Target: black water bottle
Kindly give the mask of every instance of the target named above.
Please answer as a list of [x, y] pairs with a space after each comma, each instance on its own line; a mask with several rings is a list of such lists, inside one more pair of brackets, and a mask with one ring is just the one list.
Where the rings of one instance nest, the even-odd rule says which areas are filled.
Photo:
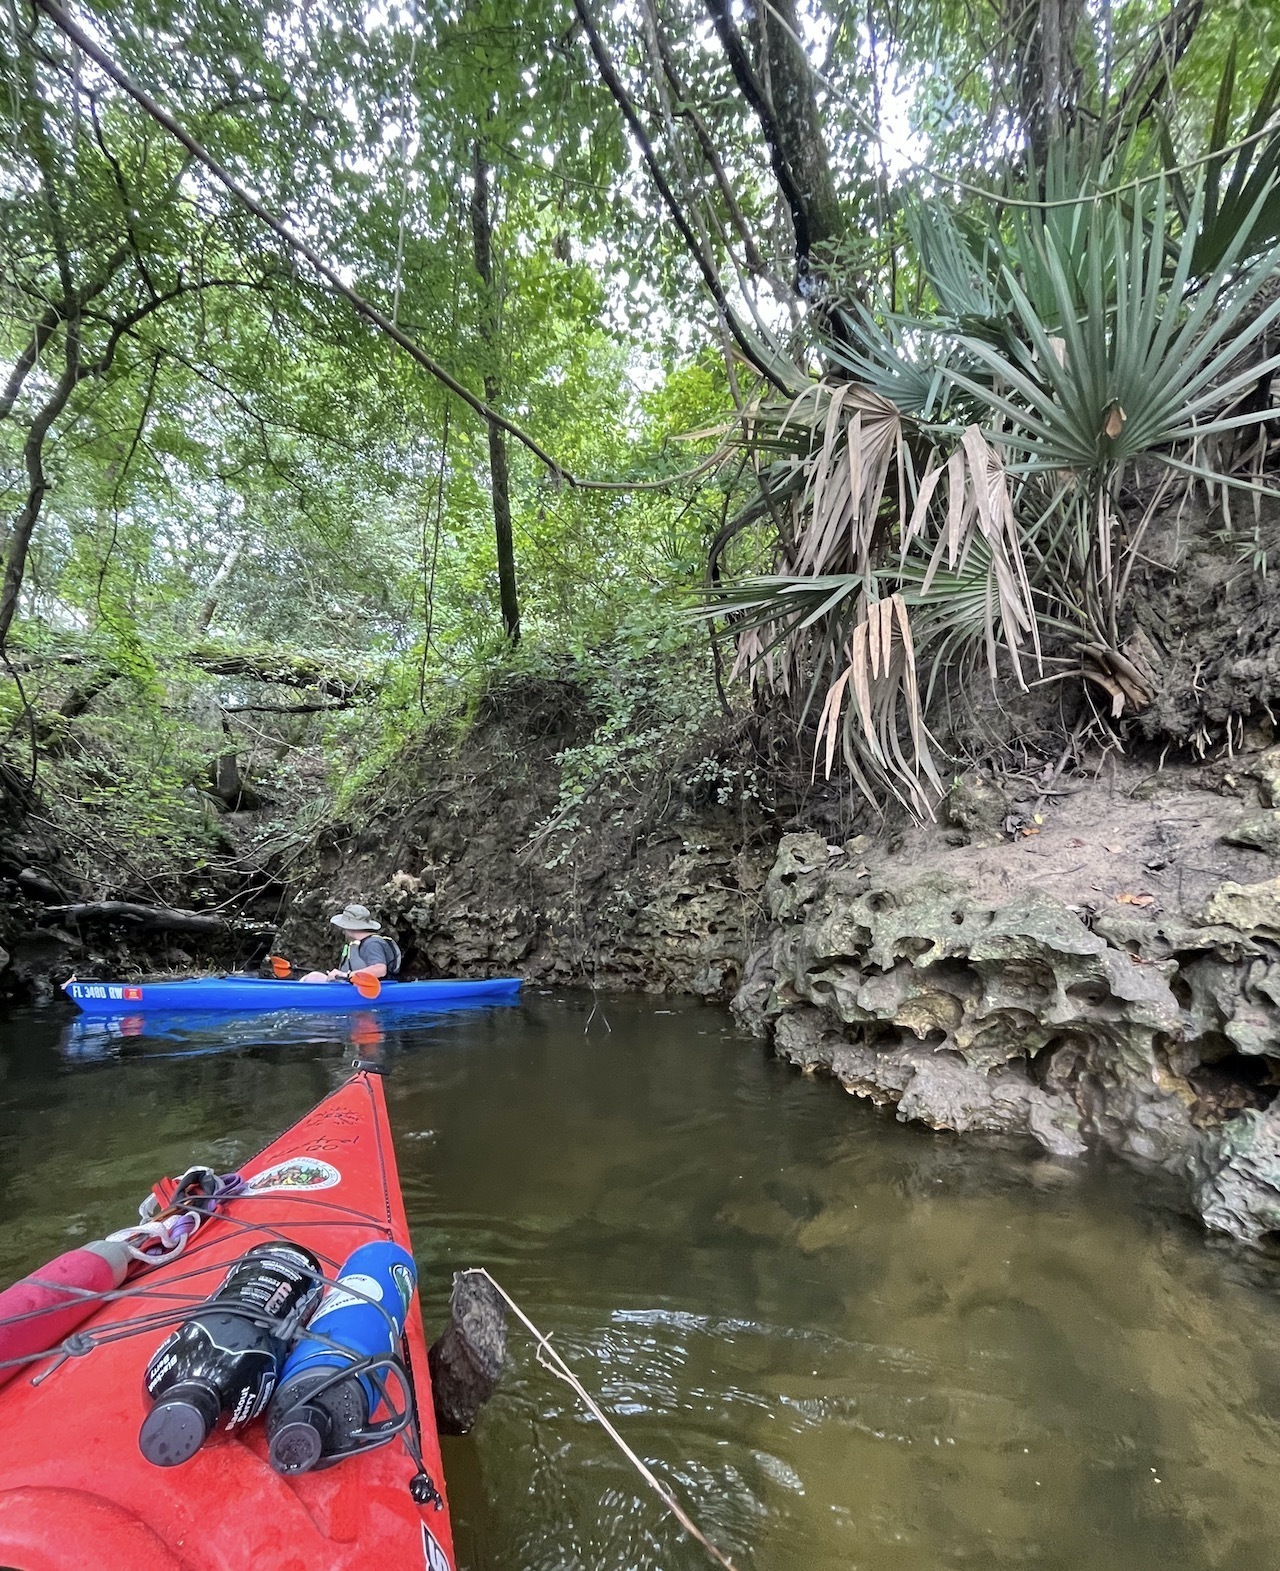
[[231, 1432], [261, 1413], [271, 1395], [287, 1350], [278, 1332], [282, 1322], [301, 1323], [322, 1293], [319, 1262], [307, 1249], [283, 1241], [255, 1245], [233, 1265], [216, 1293], [161, 1344], [149, 1362], [144, 1379], [146, 1394], [154, 1404], [139, 1433], [140, 1450], [149, 1463], [169, 1467], [189, 1460], [219, 1424]]

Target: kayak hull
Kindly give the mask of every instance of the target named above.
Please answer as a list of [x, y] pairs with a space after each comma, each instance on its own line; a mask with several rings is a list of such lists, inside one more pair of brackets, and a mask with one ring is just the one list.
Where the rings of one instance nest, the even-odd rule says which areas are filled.
[[218, 1435], [182, 1467], [156, 1468], [138, 1450], [138, 1430], [147, 1410], [142, 1373], [168, 1327], [154, 1326], [111, 1340], [112, 1330], [141, 1315], [201, 1303], [218, 1287], [228, 1267], [255, 1243], [284, 1236], [310, 1247], [330, 1277], [355, 1248], [376, 1238], [410, 1245], [380, 1077], [359, 1072], [256, 1158], [241, 1165], [246, 1191], [222, 1203], [180, 1255], [127, 1282], [125, 1296], [110, 1301], [80, 1329], [96, 1344], [82, 1356], [40, 1360], [0, 1391], [0, 1565], [26, 1571], [333, 1571], [381, 1571], [398, 1566], [454, 1571], [453, 1549], [420, 1311], [416, 1294], [406, 1324], [405, 1347], [419, 1414], [424, 1468], [441, 1496], [440, 1504], [416, 1505], [408, 1487], [417, 1470], [402, 1439], [319, 1472], [284, 1478], [271, 1471], [261, 1421], [234, 1436]]
[[416, 1007], [473, 1000], [512, 998], [523, 986], [520, 977], [472, 981], [450, 979], [384, 982], [376, 999], [365, 999], [347, 982], [315, 983], [231, 976], [168, 982], [121, 983], [75, 980], [63, 985], [68, 998], [87, 1014], [112, 1015], [181, 1011], [271, 1012], [282, 1010], [331, 1011]]

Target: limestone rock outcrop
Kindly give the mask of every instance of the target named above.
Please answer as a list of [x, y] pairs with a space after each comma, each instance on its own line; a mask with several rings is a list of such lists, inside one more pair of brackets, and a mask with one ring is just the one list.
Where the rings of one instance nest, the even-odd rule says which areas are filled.
[[784, 836], [764, 889], [771, 930], [749, 959], [733, 1009], [748, 1028], [771, 1037], [779, 1054], [804, 1069], [827, 1071], [852, 1093], [896, 1106], [898, 1117], [960, 1132], [985, 1131], [1032, 1138], [1056, 1157], [1078, 1156], [1093, 1142], [1185, 1176], [1206, 1223], [1252, 1242], [1280, 1226], [1280, 1026], [1280, 880], [1224, 884], [1194, 913], [1174, 916], [1098, 915], [1031, 886], [1013, 890], [1003, 902], [936, 868], [884, 863], [872, 871], [852, 852], [808, 833]]

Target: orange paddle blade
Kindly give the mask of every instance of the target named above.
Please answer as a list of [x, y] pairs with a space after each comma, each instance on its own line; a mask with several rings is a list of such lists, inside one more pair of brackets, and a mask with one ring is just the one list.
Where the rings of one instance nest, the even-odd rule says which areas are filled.
[[291, 976], [293, 969], [291, 962], [279, 955], [270, 955], [268, 959], [274, 976], [278, 979], [286, 979]]
[[362, 997], [372, 999], [377, 998], [382, 988], [379, 979], [368, 971], [356, 971], [351, 974], [351, 981]]

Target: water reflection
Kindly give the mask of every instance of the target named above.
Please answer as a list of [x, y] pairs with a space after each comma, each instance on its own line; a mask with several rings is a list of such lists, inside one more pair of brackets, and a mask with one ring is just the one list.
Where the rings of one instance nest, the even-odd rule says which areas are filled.
[[[1273, 1262], [1211, 1245], [1183, 1219], [1174, 1192], [1103, 1160], [1062, 1167], [1021, 1146], [1003, 1148], [912, 1129], [769, 1061], [712, 1009], [656, 1014], [648, 1000], [611, 1000], [593, 1016], [591, 999], [531, 997], [518, 1007], [457, 1010], [410, 1023], [376, 1014], [280, 1021], [188, 1023], [180, 1040], [153, 1031], [115, 1041], [104, 1058], [62, 1056], [63, 1019], [33, 1015], [7, 1023], [0, 1060], [0, 1270], [9, 1280], [62, 1248], [125, 1222], [157, 1176], [199, 1160], [229, 1171], [340, 1080], [355, 1046], [388, 1053], [387, 1091], [430, 1327], [443, 1323], [452, 1270], [484, 1263], [545, 1328], [654, 1470], [680, 1492], [744, 1571], [1115, 1571], [1272, 1571], [1280, 1529], [1280, 1315]], [[473, 1437], [447, 1444], [446, 1462], [464, 1571], [691, 1571], [705, 1563], [602, 1435], [513, 1333], [513, 1365]]]
[[232, 1052], [253, 1048], [341, 1045], [362, 1050], [418, 1042], [452, 1014], [518, 1007], [519, 999], [456, 1000], [419, 1008], [324, 1010], [309, 1013], [294, 1009], [275, 1013], [214, 1011], [165, 1011], [107, 1016], [77, 1014], [62, 1027], [59, 1049], [68, 1062], [100, 1060], [123, 1052], [158, 1057]]

